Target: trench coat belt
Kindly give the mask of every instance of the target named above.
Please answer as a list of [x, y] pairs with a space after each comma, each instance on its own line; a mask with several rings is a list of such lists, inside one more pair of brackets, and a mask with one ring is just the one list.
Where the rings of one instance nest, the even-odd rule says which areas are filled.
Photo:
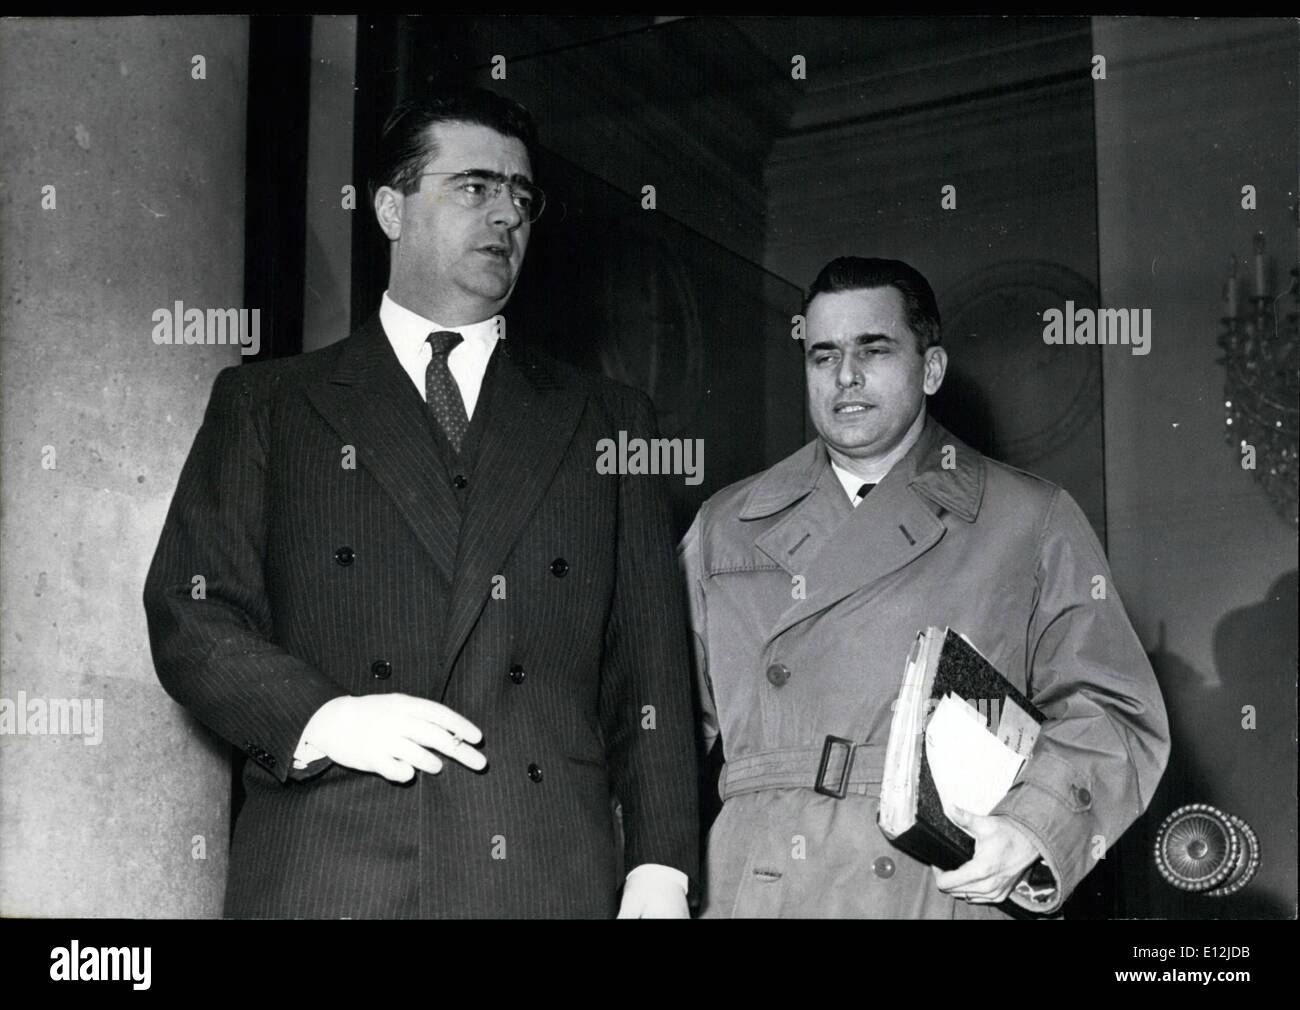
[[[751, 753], [725, 762], [719, 782], [719, 792], [723, 801], [740, 794], [773, 789], [799, 787], [814, 788], [824, 750], [823, 744], [775, 749]], [[873, 744], [855, 744], [851, 769], [846, 783], [848, 792], [864, 795], [871, 793], [878, 795], [884, 766], [886, 746]], [[841, 759], [836, 767], [828, 770], [826, 778], [836, 780], [840, 779]]]

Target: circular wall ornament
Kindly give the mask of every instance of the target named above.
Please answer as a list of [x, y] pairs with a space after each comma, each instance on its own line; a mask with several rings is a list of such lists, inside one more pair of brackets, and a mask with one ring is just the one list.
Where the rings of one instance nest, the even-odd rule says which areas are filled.
[[1052, 307], [1065, 312], [1067, 300], [1076, 308], [1098, 308], [1097, 288], [1084, 276], [1060, 264], [1044, 260], [1004, 261], [968, 275], [942, 299], [943, 344], [949, 351], [948, 399], [954, 411], [980, 417], [987, 452], [1013, 465], [1024, 467], [1066, 446], [1086, 422], [1099, 413], [1101, 400], [1101, 360], [1096, 345], [1049, 345], [1043, 341], [1043, 312]]
[[1198, 803], [1184, 806], [1172, 812], [1161, 825], [1154, 846], [1154, 859], [1161, 876], [1172, 886], [1184, 891], [1204, 894], [1210, 897], [1226, 897], [1244, 888], [1258, 871], [1261, 855], [1258, 837], [1246, 822], [1211, 805]]

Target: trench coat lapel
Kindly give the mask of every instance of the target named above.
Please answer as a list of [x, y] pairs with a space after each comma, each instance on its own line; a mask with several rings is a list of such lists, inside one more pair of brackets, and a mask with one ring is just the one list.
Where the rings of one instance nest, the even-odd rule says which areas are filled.
[[459, 510], [431, 432], [425, 404], [398, 361], [376, 314], [347, 340], [327, 381], [308, 384], [305, 391], [316, 409], [338, 434], [342, 445], [355, 445], [357, 464], [371, 473], [395, 504], [416, 537], [449, 583], [453, 577], [460, 519]]
[[498, 344], [497, 353], [502, 354], [490, 395], [490, 416], [478, 451], [457, 555], [444, 652], [437, 689], [443, 693], [452, 665], [490, 595], [492, 583], [556, 472], [574, 435], [586, 402], [586, 394], [513, 339]]
[[755, 538], [754, 545], [762, 553], [792, 576], [806, 574], [810, 558], [815, 556], [854, 511], [826, 460], [825, 451], [820, 442], [813, 442], [769, 471], [754, 489], [740, 514], [742, 520], [761, 519], [789, 506], [796, 497], [799, 502], [775, 523]]
[[[963, 445], [929, 418], [916, 444], [856, 509], [852, 508], [819, 443], [802, 471], [793, 471], [795, 491], [812, 479], [814, 487], [785, 518], [755, 539], [755, 546], [792, 574], [804, 576], [805, 599], [795, 599], [768, 632], [768, 642], [795, 625], [913, 562], [937, 544], [948, 528], [939, 516], [948, 511], [967, 521], [975, 520], [983, 488], [983, 457]], [[952, 446], [951, 468], [944, 466], [943, 447]], [[780, 498], [772, 487], [765, 492], [774, 501]]]

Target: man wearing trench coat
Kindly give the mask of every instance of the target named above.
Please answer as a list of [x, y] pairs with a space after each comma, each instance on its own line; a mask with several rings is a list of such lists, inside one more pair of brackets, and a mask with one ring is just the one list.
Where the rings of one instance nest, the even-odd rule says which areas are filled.
[[[698, 860], [694, 734], [685, 628], [661, 615], [682, 613], [666, 494], [652, 477], [597, 474], [597, 445], [605, 437], [654, 437], [653, 411], [645, 395], [530, 352], [523, 329], [498, 326], [543, 197], [531, 180], [532, 119], [514, 102], [478, 90], [416, 103], [397, 112], [385, 130], [374, 187], [375, 212], [391, 246], [390, 282], [379, 313], [339, 344], [297, 357], [227, 369], [219, 375], [163, 530], [144, 591], [154, 658], [165, 689], [203, 722], [250, 756], [231, 851], [225, 914], [234, 917], [587, 917], [687, 915], [687, 885]], [[621, 802], [625, 843], [620, 861], [610, 792]]]
[[[805, 356], [810, 411], [821, 436], [775, 466], [717, 493], [704, 504], [678, 550], [688, 588], [707, 744], [719, 738], [726, 758], [720, 788], [725, 803], [709, 835], [703, 916], [1004, 917], [1004, 899], [1045, 915], [1054, 912], [1148, 803], [1167, 761], [1166, 712], [1148, 660], [1124, 612], [1098, 541], [1076, 503], [1060, 487], [982, 456], [926, 416], [924, 396], [936, 392], [947, 362], [938, 341], [938, 312], [925, 278], [899, 261], [844, 258], [827, 266], [809, 294]], [[1009, 795], [987, 816], [957, 815], [976, 840], [975, 857], [963, 867], [941, 874], [890, 845], [876, 824], [883, 757], [907, 655], [917, 632], [932, 625], [961, 632], [1048, 716], [1048, 721]], [[844, 737], [856, 745], [843, 799], [815, 790], [827, 736]], [[1055, 881], [1032, 897], [1017, 882], [1040, 858]], [[831, 767], [844, 769], [836, 748]]]

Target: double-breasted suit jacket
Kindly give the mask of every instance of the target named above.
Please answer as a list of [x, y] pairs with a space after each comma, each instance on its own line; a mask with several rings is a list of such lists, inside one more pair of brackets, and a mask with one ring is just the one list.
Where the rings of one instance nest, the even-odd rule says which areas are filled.
[[[877, 824], [883, 756], [905, 664], [916, 633], [931, 625], [961, 632], [1049, 717], [1033, 753], [1007, 797], [992, 812], [1010, 818], [1034, 841], [1058, 884], [1054, 899], [1031, 909], [1052, 913], [1148, 804], [1167, 760], [1169, 740], [1165, 708], [1149, 662], [1125, 614], [1099, 544], [1080, 509], [1060, 487], [986, 458], [928, 419], [919, 440], [855, 509], [829, 465], [824, 444], [815, 440], [769, 470], [718, 492], [704, 504], [680, 548], [689, 593], [708, 738], [721, 737], [726, 759], [722, 787], [725, 803], [709, 835], [703, 915], [714, 916], [1003, 917], [994, 906], [965, 903], [938, 890], [929, 868], [889, 844]], [[815, 791], [819, 760], [829, 734], [858, 744], [843, 799]], [[844, 754], [836, 748], [830, 757], [841, 770]]]
[[[671, 865], [695, 878], [697, 855], [695, 754], [687, 641], [666, 496], [656, 477], [598, 475], [596, 443], [617, 433], [653, 437], [653, 410], [644, 394], [560, 364], [510, 340], [499, 342], [478, 405], [489, 410], [471, 473], [458, 474], [434, 435], [425, 404], [396, 358], [376, 316], [347, 339], [317, 352], [222, 371], [179, 482], [148, 577], [144, 595], [157, 674], [168, 692], [207, 725], [251, 756], [243, 775], [247, 797], [234, 831], [226, 906], [227, 915], [329, 917], [612, 916], [625, 870], [645, 862]], [[448, 759], [442, 772], [402, 785], [325, 761], [295, 773], [292, 758], [310, 715], [333, 697], [395, 691], [440, 701], [481, 727], [488, 769], [478, 774]], [[619, 865], [610, 791], [621, 801], [626, 854]]]

